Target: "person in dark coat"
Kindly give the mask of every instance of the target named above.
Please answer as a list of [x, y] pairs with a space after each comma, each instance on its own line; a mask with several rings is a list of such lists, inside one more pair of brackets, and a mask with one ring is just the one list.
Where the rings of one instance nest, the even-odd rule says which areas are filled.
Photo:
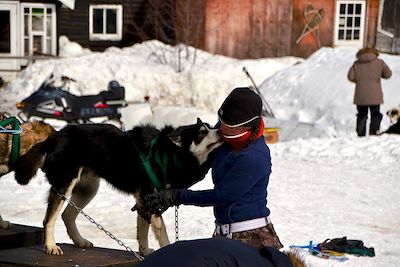
[[377, 135], [379, 131], [382, 118], [382, 114], [380, 112], [380, 105], [383, 104], [383, 94], [381, 86], [381, 78], [387, 79], [391, 77], [392, 73], [390, 69], [383, 60], [378, 58], [379, 52], [371, 46], [366, 46], [368, 47], [359, 50], [356, 55], [358, 60], [354, 62], [348, 73], [348, 79], [356, 84], [354, 99], [354, 103], [357, 107], [358, 112], [357, 115], [357, 122], [356, 127], [357, 135], [361, 137], [366, 135], [366, 125], [368, 114], [368, 109], [370, 110], [371, 118], [369, 130], [369, 135]]
[[[259, 250], [249, 246], [239, 241], [222, 238], [211, 238], [209, 239], [204, 239], [185, 241], [180, 241], [159, 249], [147, 257], [140, 263], [135, 266], [142, 267], [206, 267], [210, 266], [227, 267], [282, 267], [305, 266], [304, 262], [298, 257], [291, 257], [271, 247], [265, 247]], [[293, 258], [295, 264], [292, 264]]]
[[262, 108], [262, 102], [260, 96], [246, 87], [234, 89], [227, 97], [218, 111], [219, 121], [217, 125], [225, 142], [216, 152], [212, 167], [212, 177], [214, 185], [213, 189], [197, 191], [182, 189], [167, 190], [145, 196], [145, 204], [147, 209], [155, 213], [168, 207], [178, 205], [213, 206], [216, 226], [214, 236], [222, 236], [238, 240], [259, 249], [265, 246], [269, 246], [278, 249], [283, 247], [276, 233], [269, 217], [270, 211], [267, 206], [267, 188], [271, 171], [271, 158], [269, 149], [263, 136], [264, 124], [261, 116]]

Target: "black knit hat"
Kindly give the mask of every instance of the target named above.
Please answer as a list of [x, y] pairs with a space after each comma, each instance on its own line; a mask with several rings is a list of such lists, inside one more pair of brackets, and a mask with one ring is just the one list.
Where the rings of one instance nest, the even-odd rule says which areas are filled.
[[226, 98], [218, 111], [219, 119], [229, 127], [236, 127], [243, 126], [254, 127], [258, 126], [261, 117], [262, 107], [262, 102], [260, 96], [247, 87], [241, 87], [239, 88], [235, 88]]

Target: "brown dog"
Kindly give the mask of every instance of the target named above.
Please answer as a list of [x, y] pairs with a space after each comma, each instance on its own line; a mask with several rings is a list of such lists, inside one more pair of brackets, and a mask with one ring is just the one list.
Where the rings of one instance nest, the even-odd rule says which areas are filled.
[[[20, 136], [20, 156], [26, 154], [28, 150], [34, 146], [37, 143], [43, 142], [52, 133], [56, 130], [51, 126], [43, 122], [39, 121], [30, 122], [21, 124], [22, 132]], [[9, 160], [11, 152], [12, 144], [12, 134], [0, 133], [0, 177], [5, 174], [11, 171], [9, 164]], [[12, 225], [8, 222], [3, 220], [0, 215], [0, 228], [8, 228]], [[7, 118], [4, 114], [0, 112], [0, 121], [1, 121]]]

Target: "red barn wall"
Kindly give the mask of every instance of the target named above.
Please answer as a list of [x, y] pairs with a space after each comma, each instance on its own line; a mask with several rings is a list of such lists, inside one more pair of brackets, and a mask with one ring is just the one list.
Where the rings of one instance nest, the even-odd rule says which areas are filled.
[[[234, 0], [207, 0], [206, 6], [204, 28], [205, 32], [204, 41], [204, 49], [209, 52], [239, 58], [251, 58], [291, 56], [307, 57], [319, 49], [317, 41], [313, 34], [309, 34], [303, 38], [299, 44], [295, 44], [306, 24], [306, 20], [304, 16], [304, 8], [311, 4], [315, 9], [324, 9], [324, 17], [319, 25], [319, 41], [321, 46], [333, 47], [334, 41], [334, 31], [336, 0], [248, 0], [244, 1]], [[366, 21], [364, 45], [376, 43], [376, 35], [379, 0], [366, 0]]]
[[319, 49], [318, 44], [315, 38], [311, 33], [307, 35], [303, 38], [299, 44], [296, 44], [296, 41], [300, 36], [306, 24], [306, 21], [304, 17], [304, 10], [306, 6], [311, 5], [316, 9], [324, 9], [325, 14], [322, 20], [319, 25], [319, 40], [321, 46], [332, 46], [333, 42], [334, 21], [335, 7], [335, 1], [319, 0], [293, 0], [293, 22], [292, 27], [291, 50], [291, 55], [296, 56], [307, 57], [314, 52]]
[[364, 40], [364, 45], [371, 44], [376, 44], [377, 26], [378, 14], [379, 4], [379, 0], [368, 0], [366, 8], [367, 8], [366, 13], [367, 18], [366, 19], [366, 40]]
[[285, 56], [290, 54], [291, 29], [292, 21], [292, 0], [249, 0], [245, 1], [229, 0], [208, 0], [206, 5], [205, 26], [205, 49], [212, 53], [225, 55], [238, 58], [249, 58], [276, 57]]

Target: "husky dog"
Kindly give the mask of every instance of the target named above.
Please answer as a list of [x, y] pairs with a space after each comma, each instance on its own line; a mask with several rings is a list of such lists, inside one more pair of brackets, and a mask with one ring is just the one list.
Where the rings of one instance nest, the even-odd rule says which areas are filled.
[[[150, 161], [151, 167], [159, 182], [165, 188], [186, 188], [203, 179], [211, 165], [210, 153], [223, 143], [217, 129], [213, 129], [207, 124], [198, 119], [196, 124], [174, 128], [168, 125], [160, 131], [150, 125], [138, 126], [129, 131], [124, 132], [114, 126], [105, 124], [69, 125], [52, 135], [44, 142], [36, 145], [26, 154], [17, 160], [13, 166], [17, 182], [21, 184], [27, 184], [39, 168], [44, 172], [51, 186], [49, 194], [47, 211], [43, 222], [44, 230], [45, 252], [49, 254], [62, 255], [62, 249], [56, 245], [54, 234], [54, 224], [64, 204], [64, 199], [62, 195], [69, 197], [82, 210], [95, 196], [99, 187], [100, 177], [104, 179], [115, 188], [125, 193], [132, 194], [136, 199], [136, 206], [138, 211], [137, 224], [137, 235], [140, 253], [147, 256], [151, 251], [148, 246], [148, 232], [150, 224], [161, 247], [168, 245], [169, 241], [161, 214], [150, 214], [147, 218], [143, 201], [143, 196], [156, 191], [145, 165], [146, 160]], [[68, 205], [61, 215], [67, 230], [68, 234], [76, 246], [83, 248], [93, 247], [92, 243], [80, 235], [75, 222], [78, 212], [74, 207]]]
[[[22, 132], [20, 135], [20, 149], [19, 154], [22, 155], [26, 154], [28, 150], [36, 144], [44, 141], [49, 135], [55, 131], [53, 127], [43, 122], [39, 121], [35, 121], [21, 124]], [[12, 171], [9, 161], [12, 149], [12, 134], [0, 133], [0, 177]], [[0, 228], [11, 228], [11, 223], [3, 220], [0, 215]], [[7, 116], [0, 112], [0, 121], [7, 119]]]
[[386, 113], [390, 120], [390, 121], [392, 124], [388, 129], [381, 133], [400, 134], [400, 106], [397, 107], [393, 108], [388, 110]]

